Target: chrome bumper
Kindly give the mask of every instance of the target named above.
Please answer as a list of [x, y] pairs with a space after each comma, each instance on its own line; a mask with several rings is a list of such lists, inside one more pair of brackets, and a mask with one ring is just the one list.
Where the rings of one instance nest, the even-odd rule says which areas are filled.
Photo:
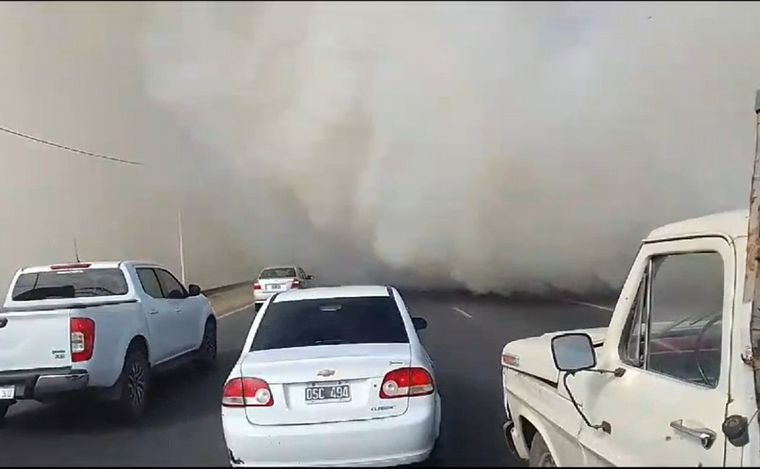
[[67, 369], [46, 369], [4, 372], [0, 372], [0, 385], [11, 385], [15, 386], [16, 399], [37, 399], [41, 397], [84, 389], [89, 385], [88, 371]]
[[73, 391], [80, 390], [86, 387], [89, 381], [89, 374], [84, 371], [80, 372], [74, 372], [70, 374], [56, 375], [43, 375], [38, 378], [34, 388], [34, 397]]

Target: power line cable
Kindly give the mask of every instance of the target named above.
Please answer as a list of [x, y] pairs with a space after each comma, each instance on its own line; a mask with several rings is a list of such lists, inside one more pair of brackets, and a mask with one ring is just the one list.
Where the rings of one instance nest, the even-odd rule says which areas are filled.
[[142, 162], [128, 160], [111, 156], [90, 152], [71, 147], [53, 142], [29, 135], [23, 133], [6, 127], [0, 126], [0, 131], [16, 136], [61, 149], [80, 154], [86, 156], [103, 159], [124, 164], [135, 165], [142, 165]]

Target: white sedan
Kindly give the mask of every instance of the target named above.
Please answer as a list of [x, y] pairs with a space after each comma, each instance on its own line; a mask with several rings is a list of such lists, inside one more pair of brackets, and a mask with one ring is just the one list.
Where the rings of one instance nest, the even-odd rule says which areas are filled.
[[270, 298], [254, 320], [240, 356], [224, 386], [222, 404], [222, 424], [232, 466], [387, 466], [420, 462], [428, 458], [439, 435], [441, 407], [431, 359], [420, 342], [416, 330], [427, 326], [423, 318], [411, 318], [397, 289], [381, 286], [345, 286], [286, 291]]

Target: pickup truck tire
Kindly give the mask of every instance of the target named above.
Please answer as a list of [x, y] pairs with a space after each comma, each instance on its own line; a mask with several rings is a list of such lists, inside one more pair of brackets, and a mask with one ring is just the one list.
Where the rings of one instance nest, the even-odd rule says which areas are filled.
[[213, 368], [216, 362], [217, 346], [217, 339], [216, 324], [213, 319], [208, 319], [204, 328], [204, 332], [201, 344], [197, 351], [197, 364], [202, 369], [208, 369]]
[[556, 463], [543, 438], [539, 432], [536, 432], [531, 443], [529, 459], [529, 467], [556, 467]]
[[2, 425], [5, 419], [6, 413], [7, 415], [8, 410], [12, 404], [8, 403], [9, 404], [0, 404], [0, 425]]
[[117, 404], [118, 409], [122, 417], [128, 421], [136, 421], [144, 414], [146, 407], [150, 372], [147, 358], [145, 352], [141, 347], [132, 345], [128, 350], [120, 378], [120, 394]]

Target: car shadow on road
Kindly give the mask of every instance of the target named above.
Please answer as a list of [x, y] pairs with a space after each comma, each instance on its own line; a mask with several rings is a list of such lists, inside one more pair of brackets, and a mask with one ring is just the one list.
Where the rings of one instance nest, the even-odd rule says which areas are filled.
[[63, 431], [69, 434], [89, 434], [116, 433], [150, 428], [154, 430], [175, 425], [175, 424], [220, 413], [220, 407], [222, 387], [231, 368], [237, 359], [239, 352], [234, 350], [220, 350], [215, 368], [207, 371], [198, 371], [191, 363], [156, 375], [152, 377], [148, 407], [144, 416], [139, 422], [129, 423], [122, 421], [113, 407], [105, 402], [88, 399], [78, 399], [65, 403], [49, 403], [23, 402], [15, 405], [11, 409], [1, 430], [15, 434], [26, 432], [38, 435], [59, 434]]

